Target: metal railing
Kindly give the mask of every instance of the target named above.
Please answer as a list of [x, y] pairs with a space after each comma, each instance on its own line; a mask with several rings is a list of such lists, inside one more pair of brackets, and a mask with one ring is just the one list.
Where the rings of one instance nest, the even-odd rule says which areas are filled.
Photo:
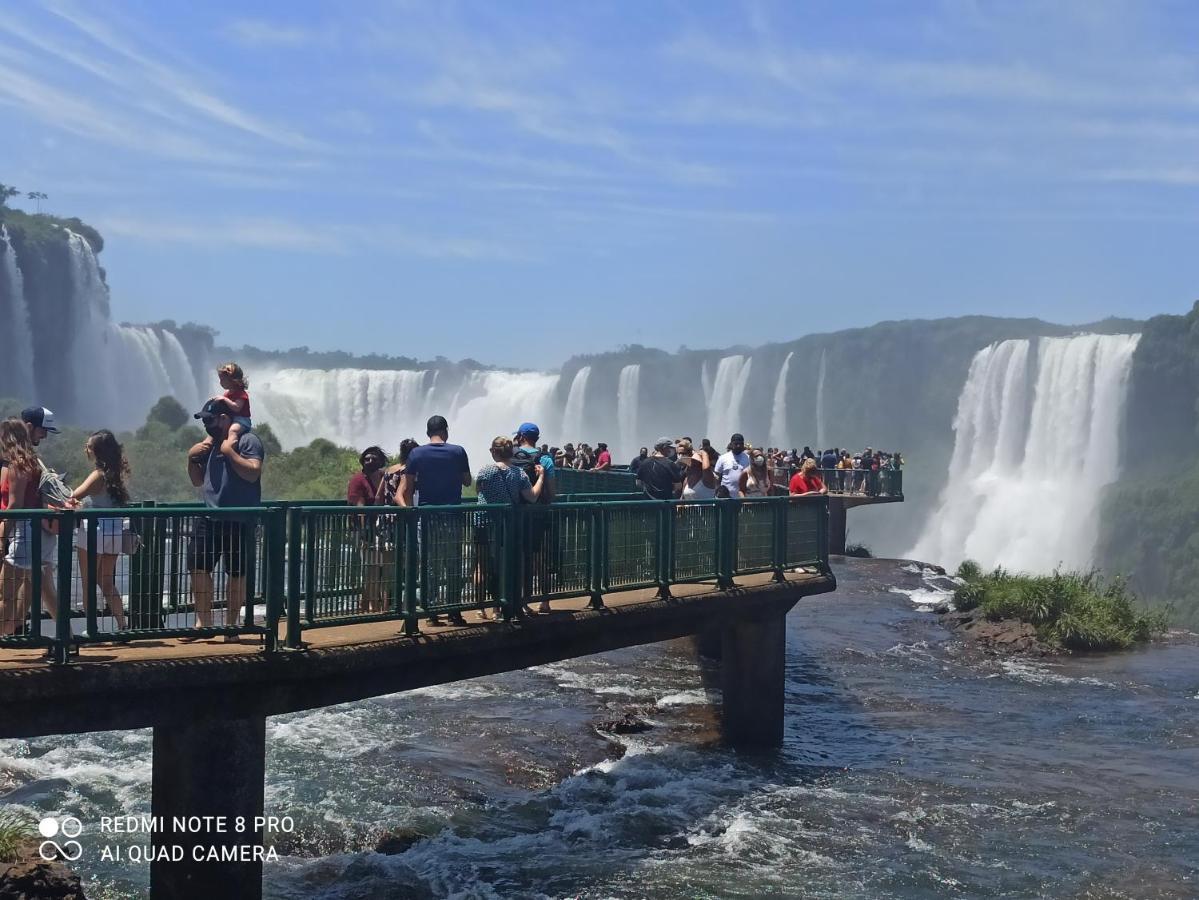
[[[824, 482], [830, 494], [903, 498], [903, 469], [881, 469], [877, 471], [858, 469], [817, 469], [818, 473]], [[772, 476], [776, 491], [786, 493], [790, 479], [797, 470], [776, 467], [772, 469]]]
[[636, 499], [562, 502], [513, 506], [471, 505], [407, 508], [292, 503], [250, 509], [216, 510], [190, 505], [133, 507], [120, 510], [11, 510], [0, 514], [15, 545], [0, 573], [0, 647], [43, 647], [61, 664], [83, 644], [169, 638], [256, 637], [267, 652], [302, 647], [305, 630], [385, 620], [403, 621], [406, 633], [417, 634], [421, 622], [492, 609], [506, 620], [521, 616], [528, 602], [585, 597], [593, 607], [602, 607], [605, 593], [652, 588], [667, 598], [672, 585], [708, 581], [729, 588], [736, 576], [773, 572], [776, 578], [801, 565], [828, 572], [828, 500], [819, 496], [687, 501]]

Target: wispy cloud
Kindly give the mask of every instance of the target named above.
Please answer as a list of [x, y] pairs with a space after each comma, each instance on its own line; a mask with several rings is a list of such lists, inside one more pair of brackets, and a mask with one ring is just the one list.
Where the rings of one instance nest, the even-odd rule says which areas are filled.
[[221, 32], [229, 39], [239, 45], [252, 48], [275, 47], [294, 49], [310, 46], [322, 39], [322, 32], [316, 29], [295, 24], [288, 24], [257, 19], [240, 18], [229, 22]]

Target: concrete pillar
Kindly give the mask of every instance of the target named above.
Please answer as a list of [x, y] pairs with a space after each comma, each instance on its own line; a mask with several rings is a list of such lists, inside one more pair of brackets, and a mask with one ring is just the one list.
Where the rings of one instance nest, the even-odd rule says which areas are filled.
[[716, 625], [703, 628], [692, 637], [693, 644], [698, 655], [709, 659], [718, 660], [722, 658], [723, 648], [724, 631], [721, 626]]
[[829, 554], [840, 555], [845, 554], [847, 535], [847, 509], [843, 500], [830, 497], [829, 504]]
[[[184, 724], [155, 726], [153, 738], [152, 814], [163, 827], [153, 834], [154, 860], [151, 865], [151, 896], [156, 900], [193, 900], [200, 897], [261, 898], [262, 889], [262, 861], [196, 861], [195, 852], [205, 857], [212, 847], [262, 847], [263, 831], [255, 828], [255, 818], [264, 815], [265, 717], [246, 719], [209, 719]], [[224, 823], [199, 824], [198, 832], [191, 827], [175, 828], [175, 817], [224, 816]], [[158, 859], [166, 848], [182, 847], [181, 860]]]
[[783, 739], [785, 661], [785, 612], [771, 612], [755, 618], [735, 620], [728, 623], [723, 634], [723, 733], [726, 743], [738, 748], [761, 749], [780, 746]]

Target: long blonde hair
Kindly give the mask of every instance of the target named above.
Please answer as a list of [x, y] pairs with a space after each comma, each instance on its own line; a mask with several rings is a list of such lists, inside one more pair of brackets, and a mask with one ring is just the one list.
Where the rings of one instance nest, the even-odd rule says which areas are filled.
[[10, 467], [24, 475], [32, 477], [39, 469], [37, 453], [30, 439], [26, 424], [21, 418], [11, 417], [0, 423], [0, 455]]

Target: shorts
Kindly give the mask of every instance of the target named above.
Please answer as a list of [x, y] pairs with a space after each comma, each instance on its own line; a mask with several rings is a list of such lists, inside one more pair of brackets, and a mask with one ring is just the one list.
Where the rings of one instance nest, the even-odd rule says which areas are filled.
[[224, 559], [226, 572], [232, 577], [245, 576], [245, 543], [247, 535], [245, 523], [231, 520], [202, 517], [195, 520], [194, 533], [188, 544], [187, 557], [188, 571], [199, 571], [211, 573], [219, 560]]
[[[96, 555], [120, 555], [123, 551], [124, 520], [119, 518], [103, 518], [97, 520], [96, 535]], [[74, 545], [79, 550], [87, 551], [87, 528], [81, 524], [74, 532]]]
[[238, 416], [232, 418], [232, 422], [242, 427], [243, 432], [247, 433], [251, 431], [253, 426], [251, 418]]
[[[32, 541], [29, 520], [17, 520], [10, 525], [8, 553], [5, 557], [5, 563], [13, 567], [27, 570], [32, 569]], [[41, 539], [41, 548], [42, 564], [51, 568], [57, 568], [57, 535], [42, 530]]]

